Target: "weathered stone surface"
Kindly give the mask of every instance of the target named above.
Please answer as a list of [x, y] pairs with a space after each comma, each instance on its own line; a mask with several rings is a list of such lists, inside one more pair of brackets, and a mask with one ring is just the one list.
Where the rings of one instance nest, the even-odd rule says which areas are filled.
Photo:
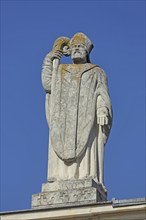
[[107, 197], [107, 193], [105, 189], [104, 190], [101, 184], [97, 184], [94, 180], [90, 179], [87, 179], [83, 180], [72, 180], [62, 181], [51, 183], [49, 183], [43, 184], [41, 193], [32, 196], [32, 208], [56, 207], [63, 206], [68, 206], [80, 204], [90, 204], [95, 203], [101, 201], [106, 201]]

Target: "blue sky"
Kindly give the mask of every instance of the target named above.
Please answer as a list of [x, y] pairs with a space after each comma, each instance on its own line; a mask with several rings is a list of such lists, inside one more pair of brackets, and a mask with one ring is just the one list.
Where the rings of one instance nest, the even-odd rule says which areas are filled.
[[[31, 195], [40, 192], [42, 183], [46, 182], [47, 174], [48, 129], [45, 117], [44, 103], [45, 101], [45, 93], [41, 84], [41, 68], [44, 57], [52, 48], [53, 44], [57, 37], [64, 36], [71, 37], [77, 32], [81, 31], [88, 35], [94, 44], [94, 48], [91, 54], [91, 62], [100, 65], [105, 71], [108, 77], [109, 87], [113, 108], [114, 119], [111, 134], [105, 149], [105, 184], [108, 190], [108, 199], [110, 200], [114, 197], [117, 199], [137, 198], [145, 196], [145, 84], [145, 1], [141, 0], [133, 1], [97, 1], [54, 1], [34, 0], [26, 1], [2, 0], [1, 3], [1, 183], [1, 211], [27, 209], [31, 209]], [[62, 62], [71, 63], [70, 58], [65, 58]]]

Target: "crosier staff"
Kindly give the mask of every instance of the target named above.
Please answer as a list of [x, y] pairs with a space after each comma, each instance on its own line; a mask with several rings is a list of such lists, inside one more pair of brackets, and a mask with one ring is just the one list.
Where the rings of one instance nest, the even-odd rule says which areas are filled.
[[[51, 95], [53, 98], [54, 94], [53, 93], [56, 80], [57, 71], [60, 63], [60, 58], [61, 60], [62, 55], [69, 56], [70, 54], [69, 43], [70, 39], [66, 37], [59, 37], [59, 39], [58, 37], [54, 43], [52, 50], [52, 55], [53, 65], [52, 78], [51, 89], [52, 93]], [[55, 107], [51, 107], [50, 117], [52, 114], [52, 109]], [[53, 106], [53, 101], [51, 98], [51, 106]]]

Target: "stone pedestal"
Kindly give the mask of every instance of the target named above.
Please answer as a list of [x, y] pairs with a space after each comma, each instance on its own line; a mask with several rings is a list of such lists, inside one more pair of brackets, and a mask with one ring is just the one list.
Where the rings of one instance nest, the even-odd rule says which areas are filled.
[[36, 209], [39, 208], [60, 207], [76, 205], [83, 204], [92, 204], [97, 202], [106, 201], [107, 199], [107, 192], [105, 188], [103, 188], [103, 186], [92, 179], [76, 180], [72, 179], [74, 180], [59, 181], [50, 183], [51, 182], [48, 182], [42, 185], [42, 192], [38, 194], [33, 195], [32, 198], [32, 208]]

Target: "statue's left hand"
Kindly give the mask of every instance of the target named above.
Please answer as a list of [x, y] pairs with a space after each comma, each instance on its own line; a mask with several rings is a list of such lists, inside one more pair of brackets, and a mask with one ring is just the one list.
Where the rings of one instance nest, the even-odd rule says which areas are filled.
[[101, 125], [102, 126], [109, 124], [108, 123], [108, 111], [106, 107], [102, 107], [98, 109], [97, 112], [97, 124]]
[[97, 117], [97, 124], [101, 125], [102, 126], [109, 124], [108, 123], [108, 117], [104, 114], [99, 114]]

